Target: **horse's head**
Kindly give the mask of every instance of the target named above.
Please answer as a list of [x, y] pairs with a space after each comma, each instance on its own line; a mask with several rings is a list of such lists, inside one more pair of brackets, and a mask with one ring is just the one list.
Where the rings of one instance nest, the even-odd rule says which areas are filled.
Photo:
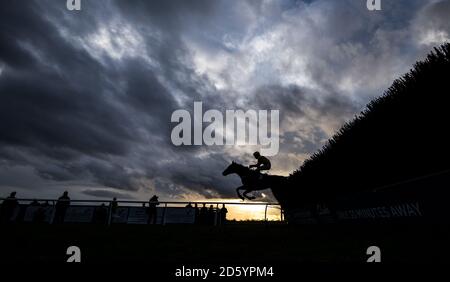
[[225, 176], [226, 176], [233, 173], [237, 173], [238, 169], [242, 166], [233, 161], [223, 172], [222, 175]]

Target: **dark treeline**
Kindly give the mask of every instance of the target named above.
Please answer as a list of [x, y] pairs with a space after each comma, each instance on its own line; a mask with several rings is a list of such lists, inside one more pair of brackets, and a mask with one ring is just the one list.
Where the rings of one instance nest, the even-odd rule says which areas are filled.
[[[416, 63], [412, 70], [394, 83], [382, 96], [369, 103], [363, 112], [341, 128], [328, 142], [325, 146], [311, 157], [296, 171], [289, 176], [288, 198], [278, 194], [279, 201], [288, 205], [290, 199], [309, 201], [322, 200], [359, 191], [372, 191], [384, 186], [450, 169], [450, 144], [447, 138], [450, 118], [450, 44], [446, 44], [432, 51], [424, 61]], [[416, 188], [413, 183], [401, 186], [412, 189]], [[448, 173], [445, 180], [450, 180]]]

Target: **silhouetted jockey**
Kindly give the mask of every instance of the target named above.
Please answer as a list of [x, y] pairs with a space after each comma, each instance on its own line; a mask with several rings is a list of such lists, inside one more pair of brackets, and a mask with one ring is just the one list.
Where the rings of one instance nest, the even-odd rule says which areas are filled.
[[269, 159], [263, 156], [257, 151], [252, 155], [258, 160], [257, 164], [251, 165], [248, 167], [251, 168], [255, 167], [257, 172], [260, 172], [264, 170], [270, 170], [271, 168], [271, 163]]

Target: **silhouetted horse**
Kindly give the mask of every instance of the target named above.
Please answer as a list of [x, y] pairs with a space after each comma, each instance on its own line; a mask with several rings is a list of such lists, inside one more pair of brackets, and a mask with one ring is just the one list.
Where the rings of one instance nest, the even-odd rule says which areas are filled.
[[[235, 173], [240, 177], [243, 185], [237, 188], [236, 191], [239, 197], [243, 200], [246, 198], [251, 200], [256, 198], [252, 196], [247, 196], [247, 194], [253, 191], [257, 191], [272, 188], [272, 190], [282, 185], [282, 184], [286, 179], [285, 177], [281, 176], [270, 175], [262, 174], [238, 163], [233, 162], [221, 173], [225, 176]], [[245, 190], [242, 196], [240, 193], [239, 190]]]

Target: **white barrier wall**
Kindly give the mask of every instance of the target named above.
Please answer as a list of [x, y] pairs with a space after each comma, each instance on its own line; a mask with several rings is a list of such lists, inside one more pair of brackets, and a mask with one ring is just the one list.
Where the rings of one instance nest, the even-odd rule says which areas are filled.
[[64, 222], [71, 223], [89, 223], [93, 221], [95, 207], [75, 206], [71, 206], [69, 207], [68, 207], [65, 213]]

